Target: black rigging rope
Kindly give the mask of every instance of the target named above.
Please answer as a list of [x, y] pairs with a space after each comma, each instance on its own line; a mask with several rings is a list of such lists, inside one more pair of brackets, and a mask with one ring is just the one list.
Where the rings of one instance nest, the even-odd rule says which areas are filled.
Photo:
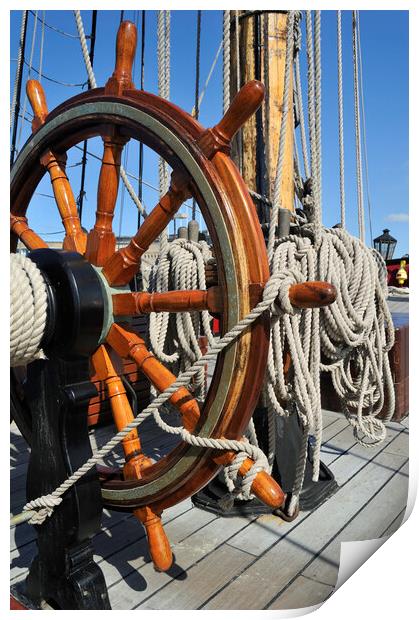
[[31, 71], [34, 71], [37, 75], [42, 77], [51, 82], [67, 87], [80, 87], [84, 88], [88, 83], [87, 81], [80, 83], [65, 83], [46, 75], [42, 72], [37, 69], [32, 65], [32, 66], [25, 60], [24, 59], [24, 64], [29, 67], [30, 67]]
[[22, 24], [21, 31], [22, 35], [19, 44], [18, 62], [16, 70], [16, 99], [14, 104], [13, 119], [13, 124], [10, 159], [10, 166], [12, 166], [14, 162], [18, 124], [20, 109], [21, 89], [22, 85], [23, 65], [25, 60], [24, 56], [27, 30], [27, 19], [28, 11], [23, 11], [22, 16]]
[[[80, 190], [79, 195], [77, 199], [78, 213], [80, 222], [81, 223], [82, 216], [83, 202], [85, 194], [84, 185], [85, 187], [85, 178], [87, 158], [87, 140], [85, 140], [83, 146], [82, 164], [81, 179]], [[91, 65], [93, 69], [93, 67], [96, 36], [97, 10], [92, 10], [92, 16], [90, 40], [90, 45], [89, 56]], [[88, 89], [90, 89], [90, 83], [88, 83]]]
[[[45, 21], [44, 24], [46, 27], [60, 34], [69, 38], [75, 39], [79, 39], [78, 35], [71, 34], [64, 31], [52, 25]], [[37, 20], [42, 22], [44, 18], [40, 18], [34, 11], [29, 11]], [[86, 38], [90, 38], [90, 36], [86, 34]]]

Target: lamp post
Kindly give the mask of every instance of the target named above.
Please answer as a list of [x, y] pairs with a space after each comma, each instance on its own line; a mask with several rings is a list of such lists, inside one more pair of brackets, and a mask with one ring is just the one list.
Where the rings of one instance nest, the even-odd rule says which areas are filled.
[[381, 255], [385, 261], [390, 260], [393, 256], [394, 250], [398, 241], [389, 234], [389, 229], [384, 229], [381, 235], [374, 239], [374, 247]]

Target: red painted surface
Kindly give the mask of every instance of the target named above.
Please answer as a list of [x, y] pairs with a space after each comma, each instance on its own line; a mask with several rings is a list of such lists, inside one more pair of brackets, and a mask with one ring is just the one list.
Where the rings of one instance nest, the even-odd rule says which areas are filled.
[[10, 610], [27, 610], [27, 608], [25, 607], [19, 602], [11, 595], [10, 596]]

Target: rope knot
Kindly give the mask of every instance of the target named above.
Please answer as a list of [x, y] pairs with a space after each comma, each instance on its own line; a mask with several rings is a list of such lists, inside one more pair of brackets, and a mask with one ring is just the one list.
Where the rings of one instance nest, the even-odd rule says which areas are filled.
[[279, 271], [274, 271], [271, 277], [267, 283], [264, 290], [263, 297], [263, 301], [273, 301], [270, 307], [272, 315], [279, 316], [285, 314], [295, 315], [300, 310], [293, 307], [289, 299], [289, 290], [292, 285], [306, 281], [301, 272], [296, 269], [287, 269]]
[[51, 516], [53, 512], [55, 507], [62, 503], [62, 497], [57, 497], [51, 494], [40, 497], [27, 503], [23, 508], [23, 512], [30, 511], [36, 511], [29, 521], [30, 524], [35, 525], [41, 525], [46, 519], [46, 518]]

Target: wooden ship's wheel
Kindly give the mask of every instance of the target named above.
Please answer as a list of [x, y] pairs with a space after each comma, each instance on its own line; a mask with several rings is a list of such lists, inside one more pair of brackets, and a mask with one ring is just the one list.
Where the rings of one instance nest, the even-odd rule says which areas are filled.
[[[106, 383], [116, 428], [122, 429], [134, 416], [119, 374], [117, 357], [133, 360], [157, 390], [163, 391], [176, 379], [147, 349], [145, 342], [131, 329], [127, 317], [142, 313], [208, 310], [219, 315], [223, 332], [233, 327], [259, 300], [269, 274], [265, 245], [252, 200], [241, 177], [229, 156], [230, 142], [237, 130], [262, 102], [264, 90], [260, 82], [250, 82], [239, 93], [219, 125], [206, 131], [194, 118], [166, 100], [134, 88], [131, 73], [136, 44], [135, 24], [123, 21], [118, 32], [115, 70], [105, 87], [94, 89], [72, 98], [49, 113], [41, 85], [35, 80], [28, 81], [27, 92], [34, 112], [33, 133], [18, 156], [11, 173], [11, 251], [15, 251], [18, 238], [31, 251], [30, 256], [48, 280], [55, 310], [49, 314], [49, 335], [43, 346], [46, 352], [65, 360], [90, 357], [91, 373]], [[127, 462], [121, 472], [100, 470], [103, 504], [119, 510], [133, 510], [146, 527], [155, 566], [165, 571], [171, 564], [170, 549], [160, 521], [161, 511], [196, 492], [213, 477], [221, 465], [231, 461], [236, 455], [182, 444], [155, 464], [141, 452], [140, 434], [134, 431], [122, 442]], [[201, 407], [186, 388], [179, 389], [170, 399], [181, 415], [184, 426], [196, 434], [211, 437], [241, 438], [257, 401], [265, 368], [269, 339], [267, 317], [262, 317], [219, 357], [206, 400]], [[138, 271], [142, 255], [162, 232], [185, 200], [191, 196], [197, 201], [210, 233], [216, 259], [218, 284], [205, 291], [178, 291], [156, 294], [130, 291], [129, 283]], [[141, 141], [160, 155], [173, 170], [169, 187], [126, 247], [117, 251], [112, 223], [117, 196], [122, 149], [131, 138]], [[86, 235], [81, 226], [74, 197], [65, 169], [66, 151], [78, 143], [95, 136], [103, 137], [104, 149], [99, 180], [96, 219], [93, 229]], [[55, 198], [65, 230], [63, 250], [51, 250], [30, 227], [25, 215], [36, 187], [46, 172], [50, 175]], [[284, 501], [280, 487], [263, 471], [256, 477], [252, 491], [275, 508]], [[17, 422], [30, 441], [30, 412], [17, 416]], [[243, 476], [253, 464], [249, 458], [239, 471]]]

